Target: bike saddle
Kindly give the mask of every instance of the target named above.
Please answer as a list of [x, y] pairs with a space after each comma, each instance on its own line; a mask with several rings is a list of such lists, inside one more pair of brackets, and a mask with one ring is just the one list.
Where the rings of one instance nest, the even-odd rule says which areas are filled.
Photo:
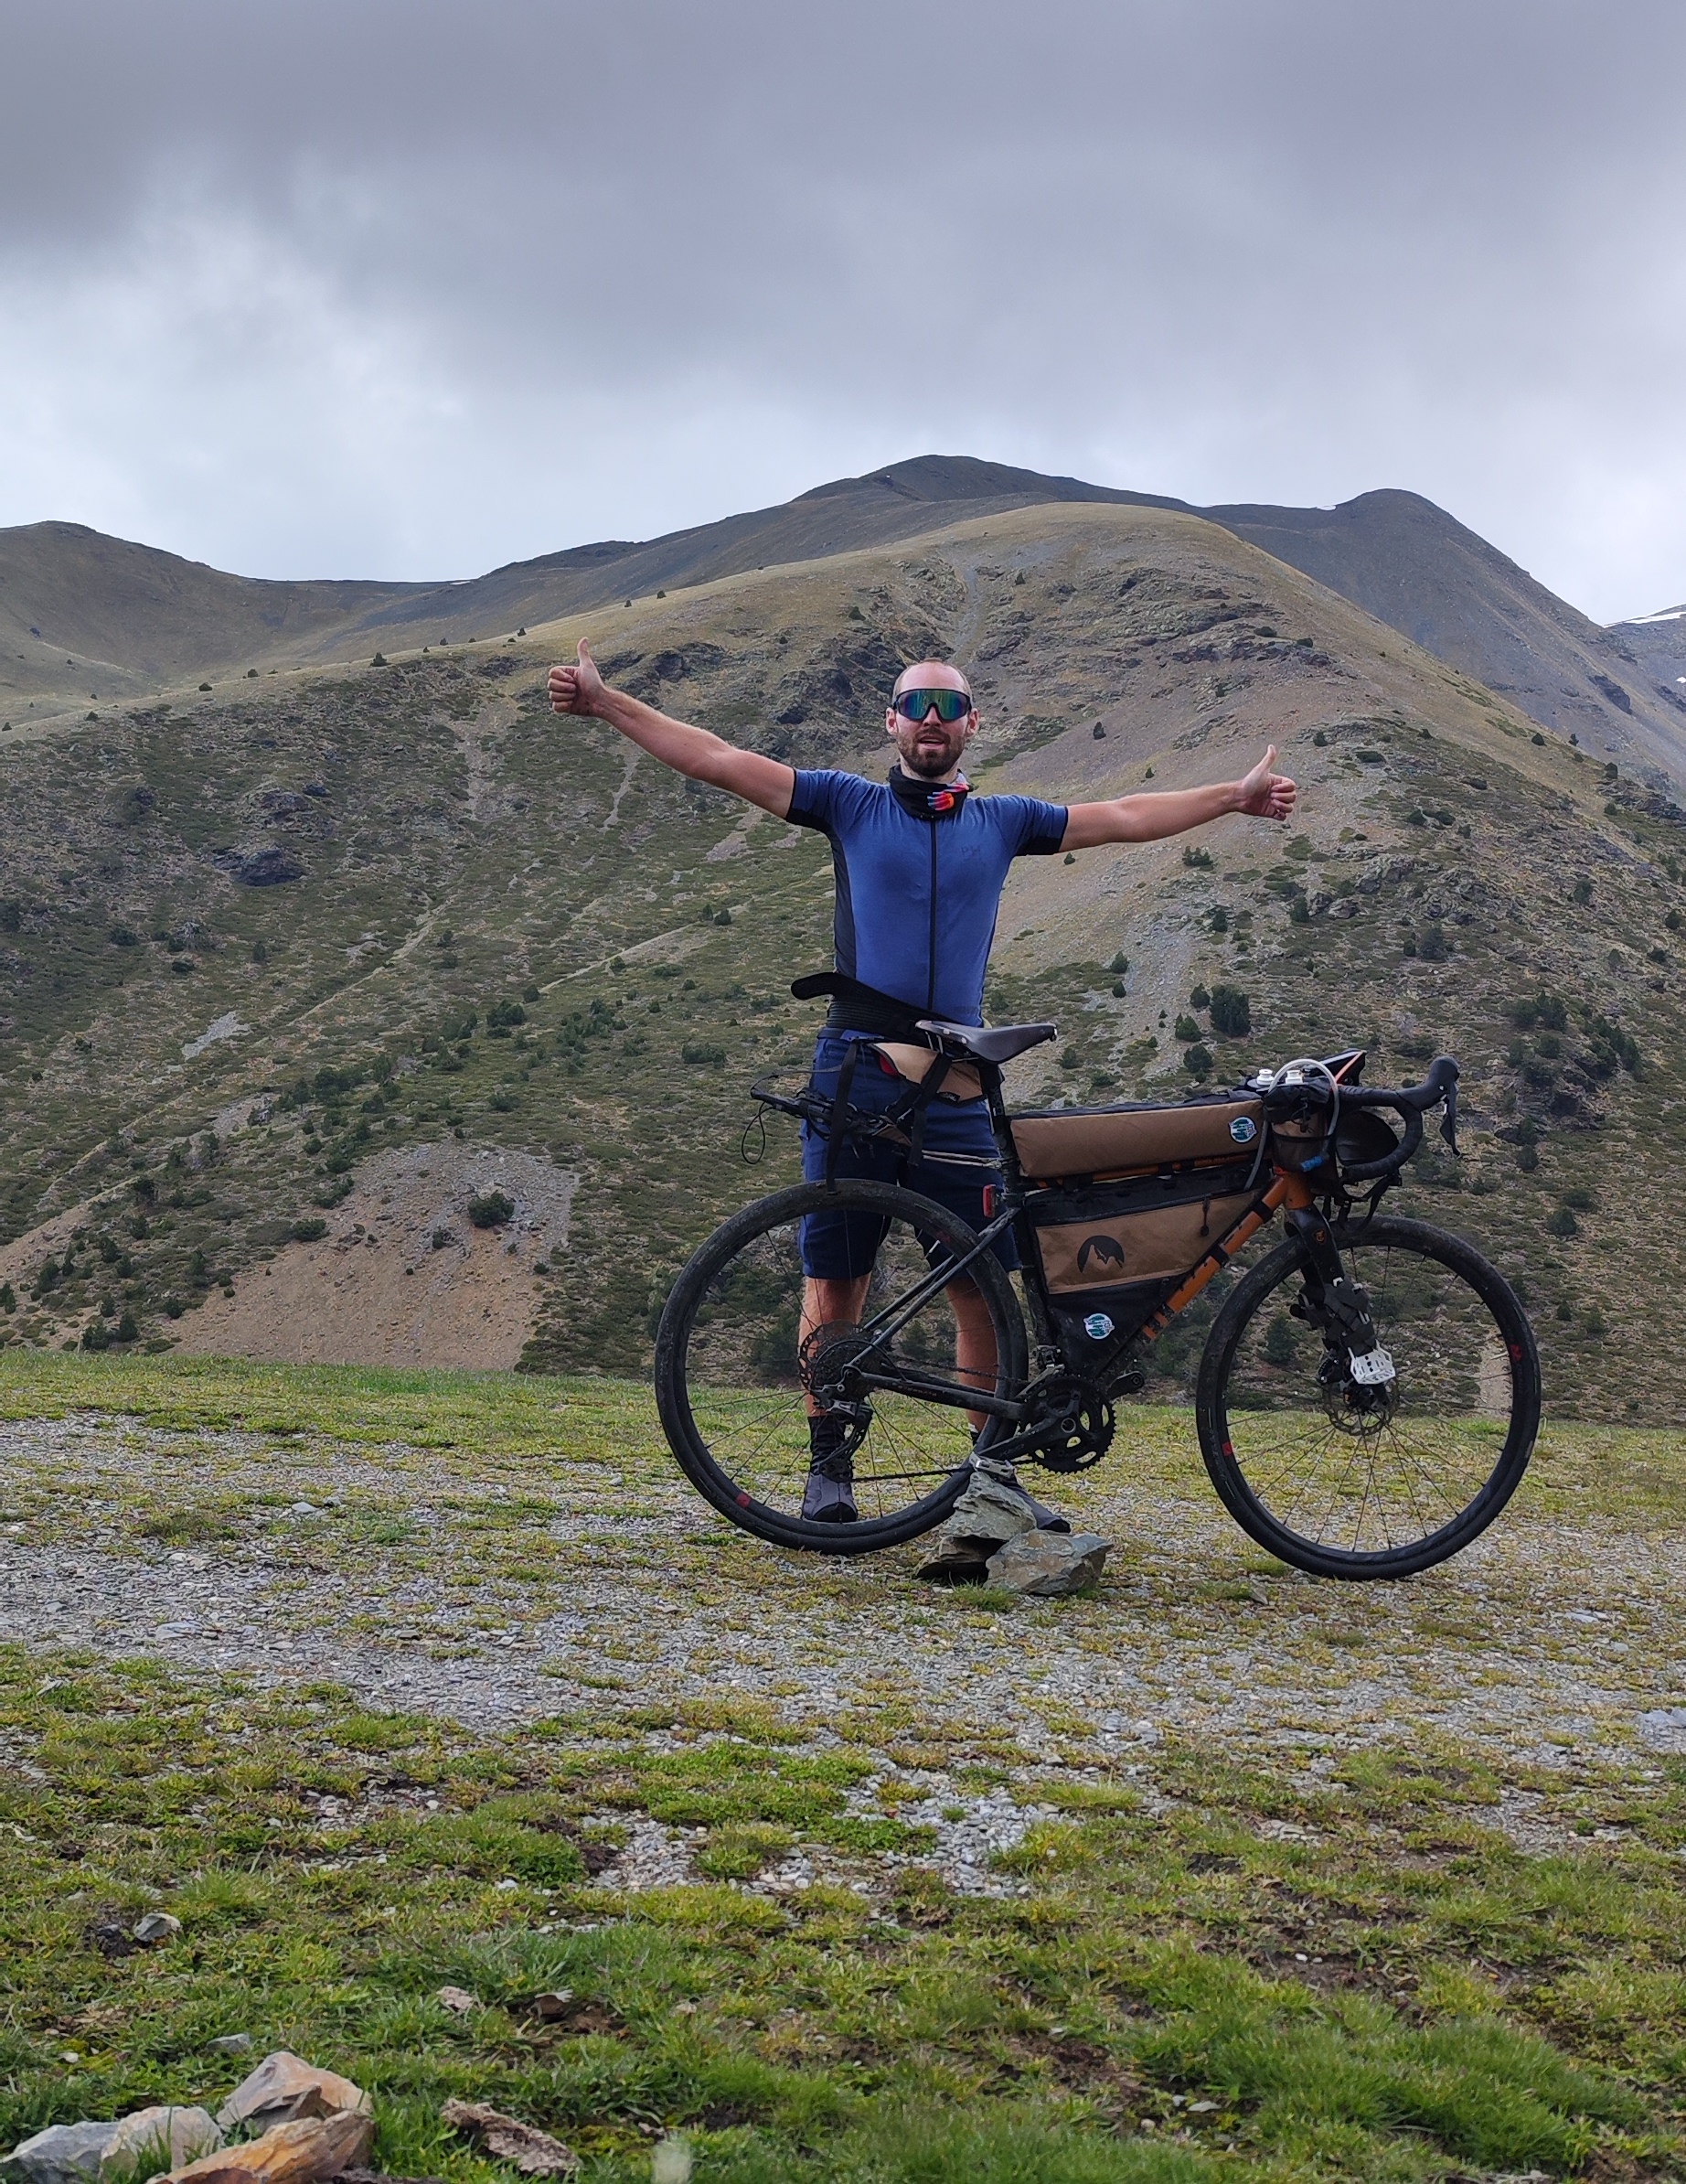
[[936, 1019], [921, 1019], [916, 1028], [939, 1039], [944, 1051], [1000, 1065], [1038, 1044], [1058, 1036], [1058, 1026], [1046, 1022], [1013, 1026], [982, 1027], [960, 1024]]

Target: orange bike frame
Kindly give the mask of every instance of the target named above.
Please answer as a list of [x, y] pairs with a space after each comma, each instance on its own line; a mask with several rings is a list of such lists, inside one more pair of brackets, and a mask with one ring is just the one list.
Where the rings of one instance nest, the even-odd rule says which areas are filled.
[[1276, 1178], [1259, 1202], [1226, 1237], [1209, 1251], [1143, 1326], [1139, 1338], [1152, 1342], [1208, 1285], [1228, 1262], [1255, 1237], [1275, 1212], [1285, 1205], [1294, 1209], [1309, 1207], [1315, 1197], [1303, 1174], [1277, 1170]]

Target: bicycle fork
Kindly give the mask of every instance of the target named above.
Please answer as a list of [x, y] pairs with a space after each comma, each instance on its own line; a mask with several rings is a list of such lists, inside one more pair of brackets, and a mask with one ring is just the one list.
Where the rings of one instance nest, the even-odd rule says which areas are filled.
[[1322, 1332], [1327, 1354], [1318, 1376], [1328, 1385], [1338, 1386], [1349, 1379], [1360, 1388], [1386, 1387], [1397, 1377], [1392, 1357], [1381, 1343], [1367, 1290], [1345, 1273], [1328, 1220], [1316, 1206], [1285, 1207], [1285, 1219], [1302, 1242], [1307, 1258], [1302, 1297], [1289, 1308], [1291, 1312]]

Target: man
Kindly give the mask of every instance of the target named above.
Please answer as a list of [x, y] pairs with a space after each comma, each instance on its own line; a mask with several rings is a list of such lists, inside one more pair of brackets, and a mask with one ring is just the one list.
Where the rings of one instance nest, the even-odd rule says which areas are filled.
[[[801, 770], [728, 743], [605, 685], [582, 639], [575, 664], [552, 668], [548, 685], [553, 712], [603, 719], [662, 764], [829, 837], [836, 872], [836, 967], [855, 988], [838, 996], [816, 1051], [814, 1084], [834, 1093], [854, 1041], [903, 1036], [920, 1016], [980, 1024], [984, 976], [1004, 883], [1015, 857], [1163, 839], [1237, 811], [1285, 821], [1295, 808], [1296, 784], [1271, 770], [1274, 745], [1243, 780], [1064, 807], [1025, 797], [974, 797], [959, 765], [980, 723], [966, 678], [946, 662], [918, 661], [899, 676], [884, 722], [897, 758], [881, 786], [838, 770]], [[804, 1225], [802, 1340], [820, 1326], [858, 1322], [879, 1240], [867, 1215], [813, 1215]], [[833, 1172], [903, 1181], [980, 1226], [987, 1172], [923, 1161], [910, 1174], [894, 1147], [850, 1140], [833, 1162]], [[809, 1406], [812, 1457], [803, 1515], [824, 1521], [857, 1521], [845, 1422]], [[962, 1278], [946, 1291], [956, 1320], [956, 1370], [972, 1384], [992, 1384], [996, 1353], [987, 1309], [975, 1285]], [[995, 1145], [982, 1105], [937, 1100], [926, 1110], [923, 1152], [995, 1156]], [[854, 1106], [887, 1106], [905, 1087], [866, 1069], [849, 1074], [848, 1098]], [[804, 1127], [804, 1175], [814, 1181], [827, 1173], [827, 1147], [821, 1133]], [[1040, 1526], [1064, 1530], [1067, 1522], [1026, 1495]]]

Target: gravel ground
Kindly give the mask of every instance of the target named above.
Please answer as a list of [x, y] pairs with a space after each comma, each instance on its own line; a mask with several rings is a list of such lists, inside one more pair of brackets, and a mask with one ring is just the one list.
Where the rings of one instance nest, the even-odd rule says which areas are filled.
[[[1320, 1584], [1269, 1567], [1211, 1500], [1199, 1473], [1132, 1479], [1120, 1462], [1060, 1485], [1064, 1506], [1118, 1544], [1098, 1597], [989, 1613], [915, 1582], [913, 1552], [846, 1561], [783, 1556], [733, 1532], [697, 1500], [662, 1455], [485, 1465], [462, 1451], [347, 1447], [313, 1437], [138, 1431], [125, 1419], [87, 1415], [0, 1426], [0, 1640], [155, 1656], [179, 1671], [232, 1674], [266, 1685], [333, 1679], [375, 1708], [422, 1711], [485, 1730], [564, 1713], [585, 1718], [729, 1689], [758, 1696], [810, 1727], [869, 1707], [907, 1724], [901, 1815], [938, 1828], [941, 1866], [965, 1886], [991, 1887], [987, 1860], [1044, 1815], [1001, 1793], [954, 1802], [941, 1745], [1007, 1737], [1016, 1772], [1091, 1767], [1151, 1781], [1153, 1750], [1168, 1737], [1196, 1740], [1320, 1777], [1350, 1745], [1446, 1740], [1514, 1770], [1604, 1764], [1641, 1781], [1686, 1747], [1686, 1663], [1678, 1615], [1686, 1557], [1680, 1533], [1550, 1513], [1563, 1493], [1525, 1493], [1484, 1539], [1452, 1564], [1403, 1585]], [[657, 1885], [688, 1870], [684, 1832], [641, 1825], [608, 1878], [612, 1885]], [[1563, 1842], [1540, 1794], [1510, 1787], [1494, 1818], [1527, 1849]], [[226, 1539], [170, 1545], [168, 1513], [215, 1505], [232, 1529]], [[763, 1885], [801, 1885], [800, 1859]]]

